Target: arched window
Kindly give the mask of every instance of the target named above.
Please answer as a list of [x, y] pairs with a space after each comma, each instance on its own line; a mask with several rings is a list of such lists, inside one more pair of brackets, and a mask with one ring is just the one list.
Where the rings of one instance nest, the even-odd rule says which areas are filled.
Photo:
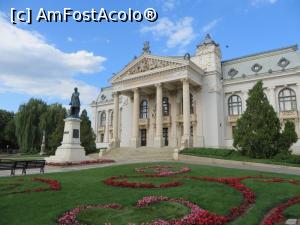
[[110, 114], [110, 121], [109, 125], [112, 126], [113, 126], [113, 110]]
[[163, 97], [162, 102], [163, 116], [169, 116], [169, 101], [168, 97]]
[[280, 111], [290, 111], [297, 110], [296, 99], [296, 95], [294, 91], [292, 89], [288, 88], [285, 88], [280, 91], [278, 96], [279, 100]]
[[148, 101], [146, 100], [142, 100], [140, 104], [140, 118], [148, 118]]
[[100, 126], [105, 126], [106, 122], [106, 112], [102, 112], [100, 119]]
[[237, 95], [233, 95], [229, 97], [228, 102], [228, 111], [229, 115], [240, 115], [242, 112], [242, 102], [241, 98]]

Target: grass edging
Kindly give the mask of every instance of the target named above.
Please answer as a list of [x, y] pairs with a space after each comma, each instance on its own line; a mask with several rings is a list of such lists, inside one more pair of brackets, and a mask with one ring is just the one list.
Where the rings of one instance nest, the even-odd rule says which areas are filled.
[[[288, 156], [286, 160], [282, 159], [281, 160], [276, 158], [266, 159], [255, 158], [251, 158], [247, 156], [242, 155], [237, 151], [233, 149], [228, 149], [206, 148], [187, 148], [180, 152], [180, 154], [201, 157], [214, 158], [218, 159], [229, 160], [245, 162], [261, 163], [266, 164], [270, 164], [287, 166], [296, 167], [300, 167], [300, 155], [294, 155]], [[290, 158], [294, 158], [291, 160], [295, 160], [295, 161], [299, 160], [299, 163], [293, 163], [289, 162]]]

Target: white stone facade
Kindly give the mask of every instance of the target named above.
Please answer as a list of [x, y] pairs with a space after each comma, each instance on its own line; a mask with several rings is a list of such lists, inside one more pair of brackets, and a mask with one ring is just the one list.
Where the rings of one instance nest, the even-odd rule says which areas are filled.
[[[225, 61], [221, 61], [221, 52], [219, 46], [208, 35], [203, 42], [197, 46], [195, 56], [187, 54], [183, 57], [169, 57], [152, 55], [146, 44], [143, 54], [133, 60], [123, 69], [109, 80], [112, 86], [107, 88], [102, 88], [98, 98], [91, 105], [93, 112], [93, 126], [97, 135], [97, 147], [109, 147], [113, 148], [121, 146], [135, 148], [141, 146], [161, 147], [166, 146], [181, 148], [189, 146], [198, 147], [232, 147], [232, 135], [237, 119], [245, 110], [248, 91], [259, 80], [263, 81], [266, 95], [273, 106], [283, 124], [288, 119], [294, 121], [299, 138], [300, 136], [299, 109], [300, 105], [300, 56], [296, 45]], [[297, 143], [292, 146], [295, 153], [300, 153], [300, 138]]]

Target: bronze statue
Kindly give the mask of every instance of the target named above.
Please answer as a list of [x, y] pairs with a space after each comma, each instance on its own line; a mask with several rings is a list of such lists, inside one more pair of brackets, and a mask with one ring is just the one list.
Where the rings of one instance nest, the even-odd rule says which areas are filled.
[[78, 89], [76, 86], [74, 89], [74, 93], [72, 94], [71, 101], [69, 105], [71, 106], [70, 109], [70, 111], [69, 116], [72, 117], [79, 118], [80, 106], [80, 101], [79, 97], [80, 93], [79, 94]]

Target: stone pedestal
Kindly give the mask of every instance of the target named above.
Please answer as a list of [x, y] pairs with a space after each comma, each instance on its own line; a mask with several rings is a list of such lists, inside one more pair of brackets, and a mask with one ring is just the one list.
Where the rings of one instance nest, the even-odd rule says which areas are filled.
[[80, 125], [81, 121], [79, 118], [75, 118], [69, 117], [64, 120], [65, 124], [62, 144], [57, 149], [54, 156], [52, 156], [45, 158], [46, 162], [54, 162], [58, 163], [67, 162], [78, 162], [87, 160], [91, 160], [91, 158], [85, 155], [85, 151], [84, 149], [80, 144]]

